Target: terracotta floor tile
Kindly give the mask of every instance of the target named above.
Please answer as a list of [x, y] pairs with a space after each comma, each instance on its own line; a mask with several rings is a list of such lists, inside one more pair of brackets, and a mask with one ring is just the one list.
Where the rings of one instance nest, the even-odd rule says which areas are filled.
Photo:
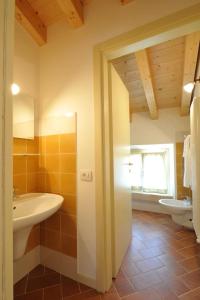
[[144, 260], [144, 257], [139, 253], [138, 252], [140, 251], [136, 251], [131, 253], [131, 251], [128, 251], [125, 257], [123, 262], [126, 263], [126, 262], [129, 263], [137, 261]]
[[195, 270], [197, 271], [193, 271], [182, 276], [181, 278], [186, 285], [191, 289], [196, 289], [194, 288], [200, 287], [200, 270]]
[[151, 271], [151, 272], [144, 273], [139, 275], [133, 276], [130, 280], [132, 284], [135, 288], [137, 290], [142, 290], [153, 286], [161, 282], [162, 280], [162, 279], [155, 271]]
[[130, 283], [126, 278], [117, 278], [114, 282], [114, 284], [118, 293], [120, 297], [123, 297], [133, 293], [136, 291]]
[[30, 278], [30, 280], [28, 280], [27, 292], [29, 292], [43, 288], [52, 286], [60, 283], [60, 274], [56, 273], [54, 274], [48, 274], [45, 276], [33, 278]]
[[139, 267], [137, 268], [143, 272], [146, 272], [160, 268], [164, 265], [163, 264], [158, 258], [149, 258], [151, 259], [147, 259], [142, 261], [136, 262], [136, 266]]
[[60, 300], [62, 299], [61, 286], [60, 284], [52, 287], [49, 287], [44, 289], [44, 300]]
[[134, 239], [130, 244], [128, 251], [130, 251], [133, 247], [133, 249], [138, 250], [145, 249], [145, 247], [146, 247], [144, 242], [139, 239]]
[[128, 296], [122, 299], [127, 300], [163, 300], [163, 297], [158, 294], [155, 289], [145, 289], [147, 290], [140, 291]]
[[44, 271], [45, 274], [43, 275], [49, 274], [53, 274], [54, 272], [54, 274], [57, 272], [45, 266], [45, 273]]
[[[181, 242], [181, 240], [174, 239], [170, 239], [172, 240], [168, 241], [168, 246], [169, 246], [175, 249], [176, 250], [180, 250], [188, 245], [183, 245]], [[188, 247], [190, 245], [189, 243]]]
[[15, 296], [22, 295], [26, 292], [26, 289], [28, 276], [26, 276], [23, 278], [18, 282], [14, 285], [14, 294]]
[[127, 277], [131, 277], [140, 273], [142, 272], [138, 269], [138, 268], [134, 262], [132, 263], [131, 263], [121, 268], [123, 268], [123, 272], [125, 273]]
[[126, 278], [126, 277], [123, 270], [121, 269], [123, 268], [121, 268], [118, 273], [115, 279], [118, 278], [118, 279], [121, 278]]
[[37, 267], [32, 270], [29, 274], [29, 278], [38, 277], [44, 275], [44, 273], [45, 267], [42, 265], [38, 265]]
[[166, 286], [167, 288], [168, 286], [168, 290], [169, 290], [175, 294], [177, 296], [179, 296], [189, 291], [189, 289], [184, 283], [182, 280], [174, 276], [169, 277], [164, 280], [164, 282]]
[[176, 252], [177, 253], [169, 253], [158, 256], [158, 258], [162, 261], [164, 265], [167, 265], [179, 262], [185, 259], [185, 257], [180, 254]]
[[37, 290], [39, 291], [35, 291], [22, 296], [15, 297], [14, 300], [43, 300], [43, 290]]
[[[174, 273], [174, 275], [178, 276], [181, 275], [182, 275], [187, 272], [186, 271], [182, 265], [181, 266], [180, 262], [172, 261], [174, 260], [169, 260], [162, 258], [163, 267], [167, 267], [165, 268], [167, 269], [169, 273]], [[161, 270], [162, 272], [162, 268], [160, 268]]]
[[164, 246], [166, 245], [166, 241], [162, 240], [164, 239], [158, 238], [148, 238], [145, 242], [146, 248], [150, 248], [160, 246]]
[[84, 284], [80, 283], [79, 282], [79, 287], [81, 292], [85, 292], [91, 290], [92, 288]]
[[69, 297], [63, 297], [63, 300], [88, 300], [86, 299], [93, 300], [101, 300], [101, 294], [95, 291], [96, 290], [92, 290], [84, 293], [82, 293]]
[[116, 288], [113, 286], [112, 286], [109, 291], [101, 295], [101, 298], [104, 300], [120, 300], [119, 294], [117, 292]]
[[163, 283], [160, 284], [155, 286], [154, 287], [154, 288], [161, 298], [163, 300], [178, 300], [178, 298], [175, 294], [173, 290], [169, 289], [169, 286], [167, 284]]
[[179, 238], [183, 238], [192, 237], [195, 239], [196, 238], [195, 235], [194, 231], [184, 228], [184, 229], [176, 233], [176, 234]]
[[130, 300], [175, 300], [179, 299], [186, 300], [200, 300], [200, 245], [196, 244], [196, 240], [194, 232], [186, 229], [174, 223], [170, 216], [161, 214], [139, 211], [133, 211], [132, 240], [123, 262], [122, 266], [115, 280], [113, 280], [113, 285], [107, 293], [101, 294], [90, 288], [71, 279], [65, 277], [46, 267], [40, 266], [37, 267], [25, 278], [14, 286], [15, 300], [115, 300], [125, 299]]
[[192, 271], [196, 269], [200, 269], [200, 256], [195, 256], [190, 258], [189, 258], [180, 262], [180, 263], [188, 272]]
[[176, 265], [178, 264], [173, 264], [175, 265], [165, 266], [157, 270], [156, 271], [163, 280], [165, 280], [166, 277], [177, 276], [178, 276], [182, 275], [186, 273], [185, 269], [182, 268], [184, 267], [180, 267]]
[[80, 294], [81, 292], [79, 285], [77, 282], [71, 279], [64, 276], [61, 276], [61, 283], [62, 293], [63, 297], [67, 297], [72, 296], [76, 294]]
[[182, 239], [178, 242], [184, 247], [188, 247], [194, 245], [196, 245], [196, 238], [194, 237], [187, 237]]
[[200, 246], [196, 244], [197, 245], [195, 245], [188, 247], [182, 249], [177, 252], [180, 253], [182, 255], [186, 258], [187, 258], [195, 256], [200, 256]]
[[198, 288], [185, 294], [179, 297], [180, 300], [199, 300], [200, 298], [200, 288]]
[[145, 259], [156, 257], [165, 253], [164, 248], [162, 248], [158, 246], [156, 247], [154, 247], [146, 249], [141, 250], [140, 253], [143, 257]]

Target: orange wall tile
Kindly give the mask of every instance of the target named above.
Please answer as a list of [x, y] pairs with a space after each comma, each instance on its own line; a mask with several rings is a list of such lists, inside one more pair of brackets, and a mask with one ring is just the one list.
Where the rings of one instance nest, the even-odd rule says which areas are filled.
[[40, 227], [41, 226], [37, 225], [33, 227], [29, 236], [26, 248], [25, 253], [27, 253], [39, 245], [40, 245]]
[[[39, 137], [39, 149], [40, 155], [39, 159], [38, 190], [44, 192], [57, 193], [63, 195], [64, 199], [64, 202], [60, 211], [41, 224], [41, 244], [45, 246], [63, 253], [70, 256], [76, 257], [77, 232], [76, 209], [76, 133], [73, 134], [69, 134], [55, 135], [43, 137]], [[48, 237], [51, 233], [52, 237]]]
[[185, 188], [183, 185], [184, 166], [183, 153], [183, 143], [176, 143], [176, 173], [177, 179], [176, 177], [177, 183], [177, 198], [179, 199], [183, 199], [187, 196], [188, 196], [192, 197], [192, 193], [190, 188]]
[[76, 134], [72, 133], [70, 134], [64, 134], [60, 135], [60, 152], [63, 153], [76, 153]]
[[[13, 186], [14, 184], [16, 194], [22, 194], [32, 192], [37, 192], [37, 182], [38, 160], [38, 156], [35, 155], [38, 154], [38, 139], [37, 137], [32, 140], [14, 138], [13, 141]], [[28, 242], [27, 244], [25, 254], [40, 244], [40, 226], [38, 225], [34, 226], [29, 236]]]
[[37, 137], [33, 140], [18, 139], [14, 138], [14, 143], [13, 152], [19, 156], [14, 155], [13, 166], [13, 174], [14, 184], [18, 194], [30, 192], [44, 192], [55, 193], [63, 195], [64, 201], [61, 210], [40, 224], [40, 227], [34, 227], [31, 232], [26, 249], [26, 252], [30, 251], [40, 243], [44, 246], [63, 253], [70, 256], [76, 257], [77, 231], [76, 208], [76, 133], [71, 134], [67, 134]]
[[62, 234], [61, 237], [61, 252], [69, 256], [76, 257], [77, 257], [77, 239], [64, 234]]
[[61, 208], [62, 211], [69, 214], [76, 215], [76, 196], [74, 195], [63, 195], [64, 197], [64, 201]]
[[34, 138], [33, 140], [14, 138], [13, 141], [13, 184], [15, 188], [17, 194], [29, 193], [30, 192], [36, 192], [37, 190], [37, 181], [36, 174], [38, 171], [38, 138]]

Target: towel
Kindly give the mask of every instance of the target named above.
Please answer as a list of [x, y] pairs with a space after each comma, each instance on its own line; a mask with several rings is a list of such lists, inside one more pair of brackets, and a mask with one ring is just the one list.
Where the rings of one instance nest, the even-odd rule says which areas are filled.
[[191, 177], [192, 179], [191, 172], [191, 135], [189, 135], [185, 138], [184, 143], [183, 153], [184, 161], [184, 169], [183, 186], [186, 187], [191, 187]]

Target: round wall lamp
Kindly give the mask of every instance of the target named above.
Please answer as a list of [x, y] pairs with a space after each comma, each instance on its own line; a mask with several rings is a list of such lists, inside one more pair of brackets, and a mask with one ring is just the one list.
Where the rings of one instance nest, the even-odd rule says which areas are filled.
[[20, 90], [20, 86], [18, 84], [14, 83], [11, 85], [11, 89], [12, 95], [16, 95], [19, 94]]
[[190, 94], [191, 94], [194, 88], [196, 83], [199, 82], [200, 82], [200, 78], [197, 79], [193, 82], [188, 83], [183, 86], [184, 91]]

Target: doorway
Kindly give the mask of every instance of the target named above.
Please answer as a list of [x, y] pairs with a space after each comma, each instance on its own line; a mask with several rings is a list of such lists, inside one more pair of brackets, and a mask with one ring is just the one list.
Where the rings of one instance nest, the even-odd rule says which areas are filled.
[[103, 291], [108, 290], [112, 281], [112, 200], [112, 163], [113, 158], [110, 150], [112, 146], [112, 133], [110, 127], [111, 118], [110, 111], [109, 82], [109, 65], [110, 61], [117, 58], [172, 39], [200, 30], [200, 23], [196, 14], [192, 8], [190, 11], [186, 10], [162, 19], [158, 21], [128, 33], [119, 37], [97, 46], [94, 51], [95, 70], [95, 101], [96, 123], [96, 157], [98, 157], [96, 164], [96, 185], [97, 233], [97, 286], [98, 290]]

